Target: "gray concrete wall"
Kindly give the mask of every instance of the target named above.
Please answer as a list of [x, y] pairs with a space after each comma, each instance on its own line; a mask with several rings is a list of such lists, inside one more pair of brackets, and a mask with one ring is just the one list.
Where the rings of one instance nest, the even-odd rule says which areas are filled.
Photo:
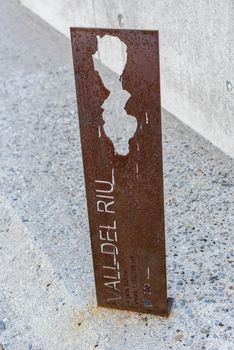
[[234, 0], [185, 0], [181, 1], [165, 0], [84, 0], [40, 0], [21, 0], [22, 3], [59, 30], [69, 37], [69, 26], [88, 26], [156, 29], [160, 29], [160, 45], [162, 106], [175, 115], [181, 120], [228, 154], [234, 156], [234, 63]]

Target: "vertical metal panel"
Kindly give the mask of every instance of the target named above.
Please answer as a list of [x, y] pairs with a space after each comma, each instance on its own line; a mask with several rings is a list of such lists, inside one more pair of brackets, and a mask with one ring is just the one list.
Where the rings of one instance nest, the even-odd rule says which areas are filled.
[[[97, 298], [98, 305], [108, 307], [164, 315], [168, 314], [166, 279], [163, 185], [160, 93], [159, 53], [158, 31], [71, 28], [71, 35], [78, 106], [79, 119], [84, 168], [92, 249]], [[127, 46], [127, 62], [121, 78], [123, 89], [128, 91], [131, 95], [125, 107], [128, 114], [135, 117], [137, 121], [137, 128], [135, 134], [129, 141], [129, 152], [126, 156], [116, 153], [112, 141], [105, 135], [102, 104], [108, 98], [109, 92], [103, 83], [98, 72], [94, 70], [93, 56], [98, 48], [97, 36], [103, 37], [106, 35], [117, 37]]]

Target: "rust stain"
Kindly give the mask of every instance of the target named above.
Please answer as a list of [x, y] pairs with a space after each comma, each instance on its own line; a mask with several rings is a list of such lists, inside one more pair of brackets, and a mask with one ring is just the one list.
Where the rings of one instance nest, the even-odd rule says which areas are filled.
[[[71, 36], [82, 149], [91, 240], [97, 299], [97, 305], [110, 308], [155, 314], [167, 316], [169, 312], [167, 297], [164, 219], [161, 119], [159, 59], [158, 31], [79, 28], [71, 28]], [[95, 69], [93, 57], [98, 52], [98, 43], [106, 36], [117, 38], [123, 43], [128, 58], [123, 60], [123, 70], [119, 70], [119, 81], [114, 82], [115, 86], [111, 87], [103, 75]], [[114, 91], [119, 91], [125, 102], [123, 117], [138, 122], [134, 134], [129, 134], [128, 149], [122, 152], [108, 133], [108, 126], [110, 115], [110, 100], [115, 104]], [[116, 118], [121, 118], [117, 112]]]

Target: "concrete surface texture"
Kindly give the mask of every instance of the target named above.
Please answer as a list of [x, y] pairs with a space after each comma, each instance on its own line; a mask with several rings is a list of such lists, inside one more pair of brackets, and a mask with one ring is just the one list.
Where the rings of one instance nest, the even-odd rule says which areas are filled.
[[[182, 0], [178, 1], [168, 0], [116, 0], [65, 0], [46, 0], [42, 1], [32, 0], [21, 0], [21, 2], [67, 36], [69, 36], [69, 26], [75, 26], [125, 28], [159, 29], [160, 33], [161, 67], [162, 106], [209, 140], [229, 155], [234, 156], [234, 70], [233, 66], [234, 60], [234, 0], [214, 0], [206, 1]], [[114, 70], [118, 62], [111, 60], [109, 67]], [[114, 48], [110, 46], [108, 51], [104, 47], [104, 56], [108, 56], [108, 52], [112, 52]]]
[[231, 172], [234, 162], [210, 143], [168, 113], [163, 113], [165, 196], [167, 242], [167, 256], [169, 296], [175, 298], [169, 318], [97, 308], [95, 302], [95, 294], [85, 196], [79, 133], [77, 120], [73, 70], [71, 62], [71, 49], [69, 41], [14, 0], [0, 0], [1, 31], [0, 52], [0, 256], [0, 349], [11, 350], [143, 350], [191, 349], [196, 350], [233, 350], [233, 278], [231, 272], [233, 266], [231, 218], [232, 204]]

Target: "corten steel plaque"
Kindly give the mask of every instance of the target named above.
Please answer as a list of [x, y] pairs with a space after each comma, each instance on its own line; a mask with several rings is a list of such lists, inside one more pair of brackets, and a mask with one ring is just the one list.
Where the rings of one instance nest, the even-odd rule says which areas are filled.
[[[160, 93], [158, 31], [71, 28], [71, 35], [81, 138], [91, 240], [96, 287], [97, 301], [99, 306], [163, 315], [168, 315], [166, 279], [163, 186]], [[122, 69], [120, 64], [113, 82], [108, 81], [104, 73], [96, 68], [95, 57], [105, 55], [109, 39], [122, 49]], [[122, 129], [129, 137], [129, 142], [121, 149], [118, 143]], [[116, 127], [119, 118], [125, 121], [121, 130]], [[132, 133], [125, 128], [129, 120], [134, 127]], [[111, 126], [117, 136], [111, 138]]]

